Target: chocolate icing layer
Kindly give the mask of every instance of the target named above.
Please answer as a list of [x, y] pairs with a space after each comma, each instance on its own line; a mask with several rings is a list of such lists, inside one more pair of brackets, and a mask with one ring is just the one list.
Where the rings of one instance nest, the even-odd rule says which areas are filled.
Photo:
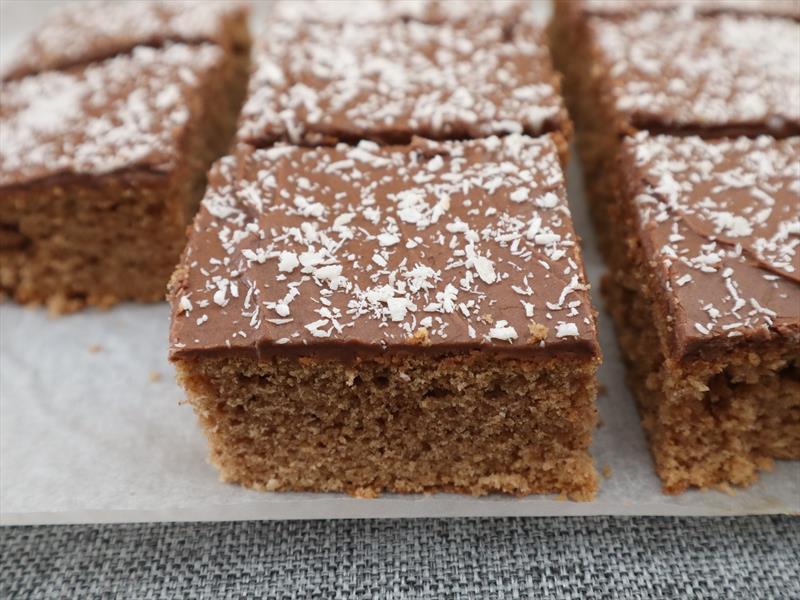
[[162, 48], [138, 47], [129, 53], [98, 63], [65, 71], [50, 71], [4, 83], [0, 119], [2, 142], [0, 146], [0, 186], [23, 185], [35, 180], [66, 175], [100, 175], [124, 169], [142, 169], [154, 172], [167, 172], [176, 164], [182, 153], [182, 141], [193, 110], [199, 100], [198, 90], [213, 69], [219, 67], [224, 55], [219, 47], [209, 44], [196, 45], [170, 44]]
[[499, 18], [508, 23], [513, 23], [528, 12], [528, 2], [524, 0], [481, 0], [477, 2], [454, 2], [450, 0], [281, 0], [275, 3], [270, 17], [275, 20], [321, 23], [341, 23], [345, 21], [360, 24], [372, 24], [410, 20], [434, 24], [460, 22], [475, 19]]
[[282, 146], [258, 150], [243, 145], [212, 168], [209, 188], [190, 234], [190, 240], [171, 287], [172, 322], [170, 351], [172, 358], [227, 352], [334, 355], [344, 359], [389, 351], [446, 353], [472, 351], [534, 355], [561, 352], [598, 356], [596, 331], [580, 254], [565, 197], [564, 177], [552, 139], [512, 135], [464, 142], [434, 142], [417, 138], [410, 147], [383, 147], [364, 141], [355, 146], [309, 148]]
[[59, 70], [100, 60], [131, 51], [136, 45], [161, 46], [171, 41], [189, 43], [212, 42], [227, 48], [237, 43], [229, 29], [233, 21], [245, 19], [246, 7], [240, 2], [216, 0], [163, 0], [148, 2], [122, 2], [117, 0], [100, 2], [73, 2], [51, 14], [21, 45], [3, 73], [3, 80], [14, 79], [49, 70]]
[[282, 141], [305, 145], [333, 144], [340, 141], [355, 143], [363, 138], [389, 144], [406, 144], [415, 134], [433, 139], [463, 139], [510, 133], [538, 134], [559, 131], [568, 137], [570, 126], [541, 29], [524, 21], [509, 28], [501, 20], [471, 21], [467, 23], [431, 25], [418, 22], [381, 22], [367, 27], [360, 24], [311, 24], [294, 21], [269, 21], [256, 48], [256, 70], [250, 82], [249, 96], [242, 111], [238, 138], [258, 148]]
[[800, 340], [800, 144], [800, 136], [777, 141], [769, 137], [708, 141], [695, 137], [652, 136], [643, 132], [623, 142], [624, 161], [632, 166], [629, 179], [639, 217], [640, 235], [668, 297], [669, 311], [674, 319], [674, 346], [678, 355], [693, 352], [708, 344], [748, 336], [759, 339], [785, 334]]
[[616, 108], [634, 128], [702, 134], [704, 130], [745, 132], [749, 135], [769, 132], [780, 137], [800, 134], [800, 23], [792, 20], [723, 15], [715, 18], [698, 18], [670, 12], [645, 12], [622, 20], [594, 17], [588, 18], [588, 25], [611, 83], [609, 87]]
[[628, 16], [637, 14], [643, 11], [678, 11], [689, 16], [702, 16], [726, 14], [755, 15], [785, 17], [800, 19], [800, 0], [622, 0], [556, 0], [582, 4], [582, 9], [587, 13], [608, 16]]

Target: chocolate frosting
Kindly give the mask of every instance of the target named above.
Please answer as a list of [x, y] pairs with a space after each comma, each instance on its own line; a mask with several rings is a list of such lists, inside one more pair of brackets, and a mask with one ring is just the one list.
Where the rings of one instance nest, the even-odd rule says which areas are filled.
[[140, 45], [160, 46], [170, 41], [190, 43], [211, 42], [225, 46], [234, 43], [229, 37], [226, 28], [230, 20], [244, 18], [247, 8], [241, 3], [233, 1], [209, 0], [164, 0], [148, 2], [123, 2], [115, 0], [102, 2], [72, 2], [51, 14], [19, 47], [3, 74], [3, 80], [16, 79], [47, 70], [60, 70], [104, 59], [127, 52]]
[[644, 132], [624, 141], [624, 154], [634, 170], [630, 173], [641, 236], [668, 296], [669, 312], [674, 316], [675, 348], [679, 354], [689, 353], [721, 340], [735, 341], [742, 336], [764, 339], [788, 335], [800, 341], [800, 146], [800, 136], [777, 141], [769, 136], [708, 141], [695, 137], [652, 136]]
[[637, 129], [677, 131], [702, 134], [704, 129], [735, 130], [756, 134], [768, 132], [781, 137], [800, 134], [800, 25], [794, 20], [723, 15], [712, 19], [696, 19], [681, 13], [645, 12], [623, 20], [590, 17], [588, 23], [611, 83], [610, 88], [617, 110]]
[[209, 44], [196, 45], [170, 44], [162, 48], [137, 47], [132, 52], [97, 63], [64, 71], [50, 71], [4, 83], [0, 119], [2, 142], [0, 146], [0, 186], [23, 185], [38, 179], [68, 175], [98, 175], [133, 168], [163, 173], [174, 167], [182, 155], [181, 146], [200, 87], [208, 78], [209, 72], [221, 63], [223, 55], [219, 47]]
[[256, 70], [250, 82], [249, 96], [242, 110], [238, 138], [259, 148], [281, 141], [304, 145], [332, 144], [341, 141], [353, 143], [365, 139], [391, 144], [407, 144], [415, 134], [433, 139], [462, 139], [514, 133], [535, 135], [569, 129], [568, 120], [542, 31], [527, 20], [509, 28], [500, 20], [472, 21], [467, 23], [431, 25], [414, 21], [378, 23], [367, 27], [357, 23], [326, 24], [291, 21], [270, 21], [256, 46]]
[[275, 3], [270, 18], [276, 20], [321, 23], [341, 23], [346, 21], [351, 23], [370, 24], [411, 20], [434, 24], [458, 22], [477, 19], [499, 18], [511, 24], [528, 13], [528, 2], [524, 0], [481, 0], [477, 2], [454, 2], [449, 0], [281, 0]]
[[172, 358], [219, 353], [332, 355], [343, 359], [389, 351], [448, 353], [474, 351], [529, 355], [556, 352], [598, 356], [596, 331], [580, 254], [565, 197], [564, 177], [552, 139], [514, 135], [462, 142], [435, 142], [418, 139], [409, 147], [387, 147], [364, 141], [355, 146], [308, 148], [285, 146], [256, 150], [246, 145], [219, 161], [211, 171], [209, 186], [171, 290], [172, 321], [170, 353]]
[[724, 14], [757, 15], [794, 18], [800, 20], [800, 0], [623, 0], [560, 0], [574, 3], [581, 2], [583, 9], [586, 13], [608, 16], [626, 16], [645, 11], [679, 11], [690, 16], [698, 15], [703, 16]]

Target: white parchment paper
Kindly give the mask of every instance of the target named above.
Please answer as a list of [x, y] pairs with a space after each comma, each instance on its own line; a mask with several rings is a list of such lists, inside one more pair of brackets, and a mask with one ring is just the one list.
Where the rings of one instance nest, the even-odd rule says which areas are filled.
[[[502, 496], [475, 498], [446, 494], [423, 496], [388, 495], [369, 501], [336, 494], [283, 494], [254, 492], [218, 482], [216, 470], [206, 462], [206, 444], [189, 406], [179, 406], [184, 394], [176, 385], [167, 356], [168, 311], [166, 305], [124, 305], [107, 312], [90, 311], [58, 319], [49, 318], [44, 311], [0, 304], [0, 524], [318, 518], [551, 515], [723, 515], [800, 512], [800, 462], [781, 462], [753, 486], [731, 495], [719, 492], [689, 492], [678, 497], [661, 494], [633, 401], [624, 384], [622, 367], [609, 319], [600, 312], [601, 343], [606, 357], [599, 376], [607, 391], [598, 401], [602, 425], [596, 432], [592, 451], [599, 469], [608, 471], [596, 501], [589, 503], [564, 502], [550, 497], [511, 498]], [[598, 282], [603, 271], [585, 209], [577, 164], [573, 163], [569, 175], [569, 194], [578, 231], [585, 239], [584, 249], [597, 307], [601, 307]], [[4, 62], [7, 49], [55, 2], [7, 2], [2, 3], [0, 63]]]

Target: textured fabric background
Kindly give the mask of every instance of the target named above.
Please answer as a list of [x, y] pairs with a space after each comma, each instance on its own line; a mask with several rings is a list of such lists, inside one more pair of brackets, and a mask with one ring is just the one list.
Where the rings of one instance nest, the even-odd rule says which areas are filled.
[[262, 522], [15, 527], [0, 528], [0, 598], [229, 598], [260, 597], [272, 600], [360, 598], [381, 599], [512, 599], [535, 598], [651, 600], [681, 598], [800, 599], [800, 517], [762, 517], [701, 519], [588, 517], [584, 518], [439, 520]]

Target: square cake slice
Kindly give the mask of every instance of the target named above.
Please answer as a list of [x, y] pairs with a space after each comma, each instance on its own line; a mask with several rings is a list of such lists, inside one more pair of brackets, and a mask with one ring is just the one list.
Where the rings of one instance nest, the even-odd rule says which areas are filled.
[[245, 83], [219, 46], [209, 43], [196, 45], [170, 44], [160, 48], [141, 46], [107, 60], [61, 71], [47, 71], [3, 83], [0, 114], [0, 290], [21, 303], [47, 304], [53, 312], [67, 312], [88, 304], [105, 306], [124, 299], [151, 301], [163, 299], [169, 278], [185, 243], [185, 231], [202, 197], [206, 172], [212, 161], [225, 151], [234, 132], [238, 105]]
[[579, 248], [565, 197], [564, 176], [553, 139], [514, 135], [461, 142], [435, 142], [417, 138], [408, 146], [379, 146], [373, 142], [314, 148], [283, 146], [256, 150], [246, 145], [217, 162], [180, 265], [171, 282], [172, 316], [170, 358], [209, 439], [212, 458], [224, 480], [263, 490], [343, 491], [368, 497], [383, 492], [560, 493], [579, 500], [594, 496], [598, 481], [588, 449], [596, 419], [595, 397], [599, 347]]
[[72, 2], [52, 12], [36, 30], [24, 40], [12, 57], [3, 74], [3, 80], [16, 79], [49, 70], [62, 70], [99, 61], [129, 52], [138, 45], [158, 47], [170, 42], [193, 43], [211, 42], [223, 48], [226, 53], [239, 59], [240, 66], [247, 67], [250, 44], [246, 5], [235, 1], [213, 0], [159, 0], [145, 1], [96, 0], [91, 2]]
[[676, 135], [697, 135], [707, 138], [769, 134], [777, 138], [800, 134], [800, 23], [794, 20], [753, 15], [721, 15], [713, 17], [696, 17], [681, 11], [634, 12], [627, 18], [597, 16], [583, 9], [580, 2], [558, 2], [549, 34], [557, 67], [565, 74], [564, 93], [577, 130], [576, 142], [602, 247], [608, 251], [607, 234], [611, 229], [607, 207], [616, 201], [616, 163], [622, 138], [641, 130]]
[[653, 136], [642, 132], [624, 142], [621, 167], [625, 183], [620, 198], [621, 205], [612, 234], [622, 247], [610, 264], [612, 279], [604, 289], [627, 361], [630, 377], [665, 492], [678, 493], [692, 486], [702, 488], [727, 484], [744, 485], [755, 481], [759, 469], [770, 468], [773, 459], [800, 459], [800, 161], [800, 137], [777, 140], [768, 136], [709, 141], [696, 137]]
[[434, 25], [414, 21], [377, 23], [366, 27], [357, 23], [308, 23], [293, 21], [270, 21], [261, 35], [255, 54], [256, 68], [241, 116], [238, 139], [259, 148], [283, 141], [301, 145], [331, 145], [342, 142], [354, 144], [364, 139], [386, 144], [407, 144], [416, 135], [432, 139], [469, 139], [517, 132], [535, 136], [554, 132], [564, 162], [571, 125], [560, 95], [560, 82], [553, 68], [542, 30], [528, 20], [509, 27], [497, 18], [460, 24], [445, 23]]

